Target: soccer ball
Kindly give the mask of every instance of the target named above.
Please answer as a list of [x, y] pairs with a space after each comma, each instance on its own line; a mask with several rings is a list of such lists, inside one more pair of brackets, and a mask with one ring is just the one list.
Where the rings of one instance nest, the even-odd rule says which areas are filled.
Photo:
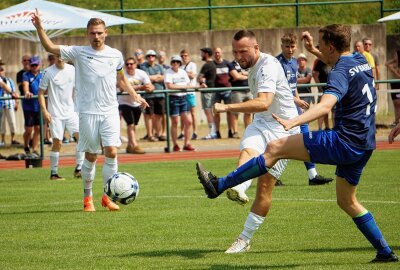
[[104, 189], [106, 194], [114, 201], [118, 202], [125, 205], [132, 203], [135, 200], [139, 193], [139, 186], [138, 182], [135, 177], [128, 173], [124, 172], [117, 172], [108, 179]]

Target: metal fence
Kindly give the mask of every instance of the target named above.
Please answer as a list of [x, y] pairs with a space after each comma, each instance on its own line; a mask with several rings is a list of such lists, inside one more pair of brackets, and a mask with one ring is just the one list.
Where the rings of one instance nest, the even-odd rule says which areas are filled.
[[[170, 127], [170, 122], [169, 115], [170, 117], [169, 104], [169, 93], [173, 93], [182, 92], [184, 90], [155, 90], [154, 93], [163, 93], [165, 96], [166, 120], [166, 128], [167, 138], [166, 143], [165, 152], [171, 152]], [[231, 90], [240, 91], [244, 91], [250, 89], [247, 87], [230, 87], [228, 88], [209, 88], [193, 89], [189, 89], [183, 92], [216, 92]], [[40, 111], [40, 158], [43, 159], [44, 157], [44, 135], [43, 120], [42, 111]], [[325, 83], [314, 83], [312, 84], [298, 84], [298, 88], [307, 87], [314, 87], [325, 86]], [[379, 80], [375, 82], [379, 84], [387, 83], [391, 83], [395, 82], [400, 83], [400, 79], [393, 79], [389, 80]], [[300, 97], [315, 97], [315, 101], [317, 97], [323, 94], [321, 93], [312, 93], [308, 94], [299, 94]], [[381, 90], [377, 91], [381, 94], [388, 93], [400, 93], [400, 89], [394, 89], [392, 90]], [[0, 97], [0, 100], [8, 100], [13, 98], [7, 97]], [[145, 94], [145, 91], [137, 91], [141, 94]], [[127, 93], [118, 93], [118, 95], [127, 95]], [[30, 99], [36, 99], [39, 97], [36, 95]], [[26, 99], [23, 97], [19, 97], [19, 99]]]
[[[204, 6], [184, 7], [162, 8], [127, 9], [124, 8], [124, 0], [120, 0], [120, 9], [97, 10], [101, 12], [114, 13], [119, 13], [119, 15], [123, 17], [127, 13], [138, 13], [161, 12], [171, 12], [176, 11], [195, 10], [199, 11], [208, 10], [208, 29], [211, 30], [213, 29], [213, 10], [230, 9], [236, 9], [269, 8], [280, 7], [295, 8], [295, 12], [294, 14], [296, 21], [296, 27], [300, 26], [301, 7], [311, 6], [332, 5], [338, 5], [361, 4], [374, 3], [379, 4], [381, 17], [383, 17], [385, 12], [390, 12], [399, 11], [400, 8], [384, 8], [384, 0], [358, 0], [336, 1], [330, 1], [302, 2], [298, 0], [291, 3], [257, 4], [241, 5], [213, 5], [212, 0], [204, 0], [208, 2], [208, 5]], [[123, 24], [121, 27], [121, 33], [125, 32]]]

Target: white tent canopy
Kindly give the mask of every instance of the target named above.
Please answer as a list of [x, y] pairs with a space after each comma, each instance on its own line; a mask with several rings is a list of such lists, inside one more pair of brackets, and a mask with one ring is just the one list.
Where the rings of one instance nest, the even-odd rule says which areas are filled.
[[107, 27], [109, 26], [126, 24], [143, 23], [140, 21], [121, 17], [95, 11], [47, 1], [43, 0], [29, 0], [20, 4], [4, 9], [0, 11], [0, 33], [4, 33], [8, 35], [36, 42], [40, 42], [36, 32], [36, 30], [32, 24], [30, 15], [37, 8], [41, 17], [43, 27], [49, 36], [51, 38], [72, 30], [87, 27], [87, 23], [90, 18], [100, 18], [105, 21]]
[[398, 12], [393, 14], [392, 14], [388, 16], [382, 18], [377, 21], [379, 22], [384, 22], [394, 20], [399, 20], [400, 18], [400, 12]]

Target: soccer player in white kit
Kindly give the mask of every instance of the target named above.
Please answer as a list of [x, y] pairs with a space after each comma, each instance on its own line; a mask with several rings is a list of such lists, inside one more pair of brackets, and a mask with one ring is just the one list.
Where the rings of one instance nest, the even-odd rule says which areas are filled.
[[[120, 122], [116, 89], [117, 84], [131, 95], [135, 101], [139, 102], [143, 108], [148, 106], [147, 102], [136, 93], [124, 75], [123, 65], [124, 61], [121, 52], [106, 45], [107, 30], [104, 21], [98, 18], [93, 18], [88, 21], [87, 28], [87, 37], [91, 46], [68, 46], [56, 45], [49, 39], [42, 26], [38, 10], [31, 15], [32, 22], [36, 29], [41, 42], [46, 51], [61, 56], [62, 60], [72, 61], [75, 67], [76, 81], [76, 108], [79, 115], [79, 135], [78, 150], [86, 152], [81, 172], [84, 189], [84, 212], [95, 212], [92, 196], [92, 187], [95, 176], [95, 166], [97, 159], [97, 153], [103, 144], [105, 157], [102, 173], [104, 185], [110, 176], [118, 171], [117, 154], [117, 147], [121, 146], [120, 137]], [[110, 211], [119, 210], [119, 206], [113, 202], [103, 193], [101, 203], [103, 207], [107, 207]]]
[[[57, 54], [56, 59], [56, 63], [45, 69], [41, 80], [39, 86], [38, 100], [43, 114], [44, 119], [48, 122], [53, 142], [50, 154], [50, 161], [51, 171], [50, 180], [64, 180], [64, 178], [58, 175], [59, 155], [65, 128], [77, 141], [79, 136], [79, 122], [78, 115], [74, 110], [74, 103], [73, 98], [75, 83], [75, 69], [71, 64], [64, 63]], [[81, 177], [81, 169], [84, 158], [84, 153], [77, 150], [76, 153], [76, 167], [74, 173], [74, 177]], [[48, 110], [46, 107], [46, 103], [44, 95], [47, 91], [48, 95]]]
[[[215, 112], [231, 112], [254, 113], [254, 120], [246, 129], [240, 147], [241, 150], [237, 167], [242, 165], [251, 159], [265, 152], [269, 142], [276, 139], [299, 133], [300, 129], [297, 127], [287, 131], [272, 117], [272, 113], [284, 119], [291, 119], [298, 115], [298, 114], [289, 85], [282, 67], [278, 60], [271, 55], [260, 52], [258, 43], [253, 32], [246, 30], [241, 30], [235, 34], [232, 43], [233, 54], [236, 60], [244, 70], [250, 68], [248, 77], [249, 87], [254, 98], [245, 102], [230, 104], [215, 103], [214, 108]], [[241, 234], [246, 234], [250, 239], [252, 235], [248, 235], [249, 231], [254, 232], [254, 227], [261, 224], [269, 209], [265, 210], [263, 206], [266, 200], [272, 199], [272, 192], [275, 185], [276, 179], [280, 177], [287, 165], [288, 160], [280, 160], [265, 174], [258, 178], [258, 187], [262, 186], [264, 188], [258, 188], [255, 200], [253, 204], [244, 226], [245, 230]], [[243, 245], [243, 240], [239, 237], [225, 253], [235, 253], [242, 248], [248, 249], [250, 245]], [[198, 170], [203, 171], [201, 164], [198, 164]], [[234, 188], [229, 190], [235, 192]]]

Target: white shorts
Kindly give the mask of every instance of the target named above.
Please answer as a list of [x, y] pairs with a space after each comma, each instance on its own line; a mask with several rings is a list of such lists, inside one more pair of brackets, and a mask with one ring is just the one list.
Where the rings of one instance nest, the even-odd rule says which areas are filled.
[[118, 147], [121, 145], [120, 136], [120, 119], [118, 110], [116, 110], [115, 113], [103, 115], [91, 114], [79, 113], [79, 139], [78, 143], [77, 150], [82, 152], [97, 153], [101, 145], [104, 147], [109, 146]]
[[64, 131], [66, 130], [70, 133], [71, 137], [74, 133], [79, 133], [79, 121], [78, 114], [74, 112], [73, 115], [72, 114], [70, 118], [65, 119], [61, 119], [52, 117], [51, 123], [49, 125], [51, 136], [53, 138], [57, 139], [62, 140], [64, 136]]
[[[294, 128], [289, 131], [285, 131], [283, 127], [277, 123], [269, 123], [261, 119], [257, 119], [252, 122], [246, 129], [243, 137], [241, 141], [240, 148], [241, 152], [244, 149], [249, 148], [261, 154], [265, 152], [269, 142], [284, 137], [300, 133], [300, 128], [298, 127]], [[281, 175], [285, 169], [288, 163], [288, 159], [281, 159], [268, 171], [271, 175], [278, 179], [279, 179]]]

